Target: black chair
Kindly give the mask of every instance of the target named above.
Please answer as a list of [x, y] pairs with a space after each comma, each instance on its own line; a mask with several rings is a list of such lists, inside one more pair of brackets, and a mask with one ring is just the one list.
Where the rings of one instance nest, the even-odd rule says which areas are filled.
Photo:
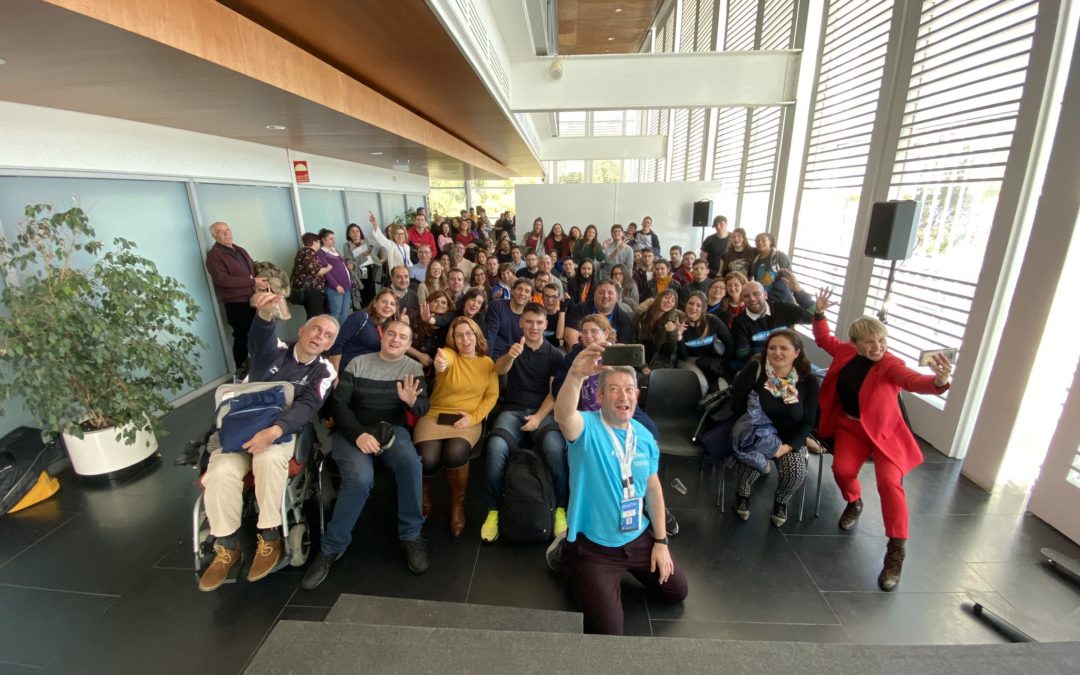
[[661, 434], [657, 440], [661, 453], [678, 456], [697, 457], [703, 455], [703, 449], [690, 439], [699, 420], [700, 386], [696, 375], [692, 371], [670, 368], [651, 370], [648, 380], [648, 393], [644, 408], [645, 412], [654, 420]]

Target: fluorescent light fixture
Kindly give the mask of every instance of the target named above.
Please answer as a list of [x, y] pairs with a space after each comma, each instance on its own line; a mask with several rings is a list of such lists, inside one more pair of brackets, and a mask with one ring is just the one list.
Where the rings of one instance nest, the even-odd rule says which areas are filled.
[[373, 156], [380, 156], [384, 154], [382, 151], [371, 151], [373, 152], [368, 153]]
[[286, 130], [287, 128], [286, 126], [280, 125], [266, 125], [265, 129], [277, 131]]

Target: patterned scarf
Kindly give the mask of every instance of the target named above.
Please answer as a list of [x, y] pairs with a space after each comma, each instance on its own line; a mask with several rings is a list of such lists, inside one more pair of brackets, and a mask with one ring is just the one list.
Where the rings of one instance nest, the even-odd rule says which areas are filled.
[[798, 376], [796, 371], [793, 367], [787, 377], [782, 379], [778, 377], [772, 365], [766, 362], [765, 366], [766, 376], [766, 381], [763, 388], [777, 398], [782, 398], [784, 403], [790, 405], [798, 403], [798, 391], [796, 387], [798, 380]]

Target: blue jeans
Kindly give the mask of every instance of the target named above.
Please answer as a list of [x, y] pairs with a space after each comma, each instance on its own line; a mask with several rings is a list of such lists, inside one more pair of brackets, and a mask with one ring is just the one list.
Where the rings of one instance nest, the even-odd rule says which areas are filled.
[[[548, 414], [535, 432], [529, 432], [534, 444], [534, 449], [545, 460], [552, 477], [558, 507], [566, 508], [568, 501], [568, 471], [566, 441], [558, 428], [543, 434], [542, 447], [536, 448], [535, 444], [540, 431], [554, 424], [553, 414]], [[509, 446], [503, 438], [489, 433], [487, 443], [487, 456], [485, 462], [485, 473], [487, 485], [487, 502], [489, 510], [496, 510], [503, 490], [504, 475], [510, 452]], [[527, 433], [521, 430], [525, 416], [534, 413], [534, 410], [511, 410], [500, 412], [492, 428], [505, 430], [519, 444]]]
[[335, 318], [341, 326], [351, 313], [351, 294], [350, 289], [346, 289], [344, 293], [338, 293], [334, 288], [326, 288], [325, 292], [328, 301], [329, 309], [329, 314]]
[[338, 466], [341, 476], [340, 490], [331, 520], [328, 524], [321, 545], [322, 552], [329, 556], [340, 556], [351, 542], [353, 529], [366, 502], [374, 481], [374, 460], [386, 463], [394, 474], [397, 484], [399, 538], [403, 541], [413, 541], [419, 536], [424, 520], [421, 508], [421, 463], [407, 430], [394, 425], [395, 443], [379, 456], [365, 454], [339, 434], [333, 436], [331, 454]]

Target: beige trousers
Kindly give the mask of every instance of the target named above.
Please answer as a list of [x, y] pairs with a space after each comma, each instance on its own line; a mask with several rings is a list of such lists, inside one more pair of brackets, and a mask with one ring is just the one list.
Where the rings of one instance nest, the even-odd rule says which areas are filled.
[[224, 453], [219, 449], [212, 451], [206, 473], [203, 477], [204, 493], [204, 504], [212, 535], [219, 538], [231, 535], [240, 528], [243, 502], [244, 477], [250, 471], [254, 473], [255, 495], [259, 510], [258, 529], [269, 529], [282, 525], [281, 502], [288, 476], [288, 465], [294, 453], [295, 437], [293, 442], [273, 445], [255, 456], [246, 452]]

